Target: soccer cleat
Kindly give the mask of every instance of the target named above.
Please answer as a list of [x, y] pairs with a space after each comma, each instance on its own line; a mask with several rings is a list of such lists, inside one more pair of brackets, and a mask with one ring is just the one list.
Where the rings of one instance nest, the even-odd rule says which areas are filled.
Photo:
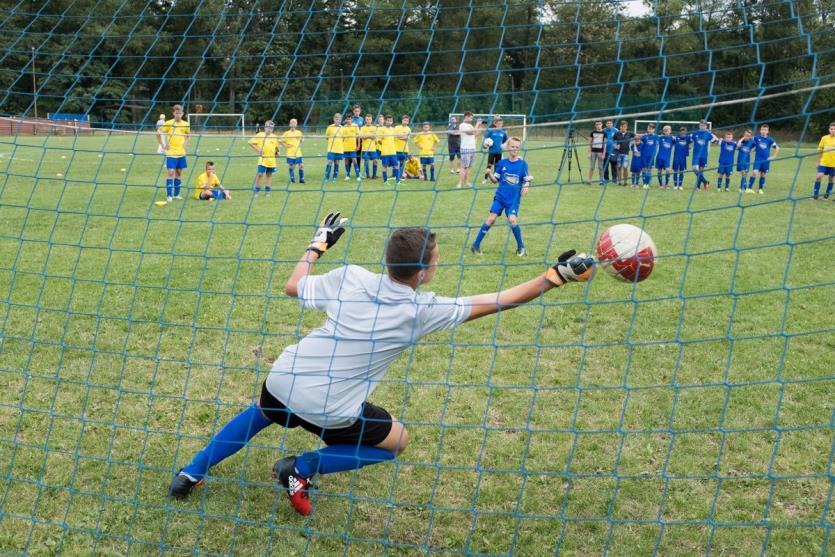
[[351, 181], [351, 177], [350, 176], [346, 176], [344, 179], [344, 181]]
[[169, 196], [166, 198], [169, 203], [173, 201], [173, 197], [171, 196]]
[[287, 492], [290, 503], [294, 510], [304, 516], [309, 516], [312, 512], [312, 507], [309, 498], [309, 491], [311, 488], [311, 484], [307, 479], [299, 477], [295, 469], [296, 456], [279, 459], [274, 465], [273, 474], [275, 478]]
[[474, 255], [483, 255], [483, 253], [479, 247], [472, 246], [470, 249], [471, 253]]
[[457, 172], [453, 169], [451, 169], [450, 172], [450, 174], [454, 174]]
[[763, 189], [759, 189], [761, 190], [758, 190], [758, 194], [762, 195], [764, 194], [764, 190]]
[[516, 250], [516, 255], [519, 257], [525, 257], [527, 254], [527, 252], [525, 248], [521, 248]]
[[752, 194], [755, 192], [751, 189], [747, 189], [746, 192], [750, 194]]
[[173, 479], [168, 491], [168, 496], [178, 499], [184, 499], [189, 495], [193, 488], [203, 485], [204, 481], [203, 479], [197, 480], [196, 481], [180, 470], [177, 475]]
[[649, 189], [650, 186], [648, 184], [644, 184], [643, 187], [643, 189]]
[[359, 176], [357, 176], [356, 179], [357, 182], [361, 182], [362, 180], [363, 179]]
[[305, 182], [305, 180], [301, 179], [299, 181], [300, 184], [304, 184]]
[[180, 195], [176, 195], [174, 198], [174, 199], [179, 200], [183, 200], [183, 197]]

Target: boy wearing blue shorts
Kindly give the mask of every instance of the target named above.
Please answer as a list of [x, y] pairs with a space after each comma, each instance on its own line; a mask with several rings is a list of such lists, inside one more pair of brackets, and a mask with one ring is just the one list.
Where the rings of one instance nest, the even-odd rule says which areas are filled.
[[[422, 126], [422, 131], [415, 136], [414, 140], [419, 150], [420, 162], [422, 169], [424, 180], [428, 180], [435, 181], [435, 164], [434, 159], [435, 149], [440, 141], [437, 135], [433, 133], [429, 122], [424, 122]], [[429, 167], [430, 173], [427, 173], [427, 166]]]
[[816, 180], [814, 185], [813, 198], [817, 201], [819, 194], [821, 181], [824, 176], [828, 176], [828, 183], [826, 191], [824, 195], [824, 199], [828, 199], [833, 189], [833, 183], [835, 180], [835, 122], [831, 122], [828, 128], [829, 134], [821, 138], [818, 148], [819, 154], [817, 162], [817, 171]]
[[333, 173], [333, 182], [336, 182], [340, 164], [344, 157], [344, 148], [342, 134], [342, 116], [339, 112], [333, 115], [333, 122], [326, 130], [327, 154], [327, 160], [325, 172], [325, 181], [331, 179], [331, 170]]
[[723, 176], [725, 181], [724, 191], [728, 191], [730, 183], [730, 177], [733, 171], [734, 158], [737, 147], [737, 143], [733, 139], [733, 132], [726, 132], [723, 140], [720, 141], [719, 146], [720, 152], [718, 166], [717, 191], [722, 192]]
[[642, 151], [643, 145], [638, 136], [636, 136], [632, 145], [632, 157], [630, 165], [631, 179], [631, 184], [632, 188], [638, 188], [640, 183], [640, 178], [643, 167], [643, 162]]
[[173, 117], [157, 128], [156, 137], [160, 148], [165, 152], [167, 173], [166, 184], [167, 201], [170, 202], [174, 199], [183, 199], [180, 194], [182, 179], [182, 170], [187, 168], [186, 155], [190, 129], [189, 122], [182, 119], [183, 113], [183, 106], [178, 104], [173, 106]]
[[641, 139], [642, 149], [641, 147], [643, 174], [643, 185], [644, 189], [648, 189], [651, 181], [651, 175], [655, 160], [658, 147], [658, 137], [655, 133], [655, 124], [649, 123], [646, 128], [646, 132]]
[[[360, 139], [361, 156], [364, 166], [365, 179], [377, 179], [379, 154], [377, 140], [378, 127], [373, 124], [373, 119], [371, 114], [367, 114], [364, 119], [364, 124], [360, 129], [359, 141]], [[370, 162], [373, 166], [373, 175], [369, 170]]]
[[738, 150], [736, 170], [741, 173], [741, 180], [739, 188], [741, 192], [748, 191], [753, 194], [753, 190], [747, 190], [748, 174], [750, 170], [750, 156], [753, 146], [752, 131], [749, 129], [744, 132], [743, 137], [737, 143], [737, 152]]
[[703, 183], [705, 191], [709, 189], [710, 183], [704, 175], [704, 170], [708, 163], [709, 157], [709, 148], [711, 143], [718, 143], [720, 139], [707, 129], [707, 123], [704, 119], [699, 121], [699, 130], [695, 131], [691, 134], [693, 147], [692, 165], [693, 169], [697, 176], [696, 185], [696, 189], [700, 190]]
[[[671, 171], [671, 156], [675, 140], [671, 134], [671, 126], [665, 125], [662, 130], [662, 134], [658, 139], [658, 152], [655, 167], [658, 172], [657, 176], [659, 186], [668, 189], [669, 185]], [[663, 183], [662, 182], [662, 175], [665, 175]]]
[[680, 127], [679, 134], [675, 139], [675, 141], [672, 167], [673, 171], [674, 190], [683, 190], [684, 173], [687, 167], [687, 160], [692, 142], [692, 138], [685, 127]]
[[[769, 128], [768, 124], [763, 124], [760, 128], [760, 135], [754, 139], [754, 148], [755, 156], [753, 168], [753, 172], [749, 180], [749, 189], [753, 189], [755, 178], [759, 177], [759, 186], [758, 193], [762, 195], [764, 191], [766, 176], [770, 169], [770, 162], [776, 158], [779, 153], [779, 147], [774, 138], [769, 136]], [[773, 156], [771, 154], [772, 148], [775, 152]]]
[[260, 194], [262, 179], [266, 174], [265, 195], [268, 197], [271, 191], [271, 178], [276, 169], [277, 159], [279, 152], [279, 139], [273, 132], [275, 123], [271, 120], [267, 120], [264, 124], [263, 131], [258, 133], [249, 141], [249, 145], [253, 150], [259, 154], [254, 193], [255, 197]]
[[297, 119], [293, 118], [289, 122], [289, 129], [283, 133], [281, 142], [286, 150], [286, 161], [288, 165], [289, 175], [291, 183], [295, 183], [295, 170], [298, 166], [299, 183], [305, 183], [304, 176], [304, 169], [302, 152], [300, 147], [304, 133], [297, 129]]

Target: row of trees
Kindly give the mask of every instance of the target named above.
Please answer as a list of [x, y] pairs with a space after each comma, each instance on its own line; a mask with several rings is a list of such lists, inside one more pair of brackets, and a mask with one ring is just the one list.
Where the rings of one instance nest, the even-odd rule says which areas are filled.
[[[249, 121], [296, 117], [307, 125], [317, 125], [355, 101], [374, 112], [410, 113], [419, 119], [443, 121], [451, 111], [527, 113], [534, 122], [572, 119], [607, 113], [661, 110], [835, 83], [834, 0], [668, 0], [638, 16], [627, 15], [622, 2], [545, 0], [514, 3], [464, 1], [289, 0], [269, 6], [257, 0], [156, 0], [144, 4], [127, 0], [54, 0], [39, 4], [21, 2], [1, 19], [0, 112], [23, 114], [54, 112], [88, 113], [102, 125], [151, 126], [161, 110], [170, 114], [170, 103], [202, 104], [207, 112], [245, 112]], [[813, 93], [798, 93], [733, 106], [672, 112], [667, 117], [693, 120], [704, 116], [731, 123], [782, 119], [782, 127], [822, 126], [832, 118], [835, 90], [825, 88]]]

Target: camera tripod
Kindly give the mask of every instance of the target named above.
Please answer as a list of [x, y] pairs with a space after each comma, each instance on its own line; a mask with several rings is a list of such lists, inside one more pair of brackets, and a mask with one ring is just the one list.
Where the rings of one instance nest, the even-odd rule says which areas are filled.
[[558, 170], [558, 175], [561, 175], [563, 169], [566, 162], [568, 163], [568, 182], [571, 183], [572, 163], [572, 159], [576, 161], [577, 169], [580, 174], [581, 181], [583, 175], [575, 138], [573, 129], [569, 128], [567, 133], [561, 160]]

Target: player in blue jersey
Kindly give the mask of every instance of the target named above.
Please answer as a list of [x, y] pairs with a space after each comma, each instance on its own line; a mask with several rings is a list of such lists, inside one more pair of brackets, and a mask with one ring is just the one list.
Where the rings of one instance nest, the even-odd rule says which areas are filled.
[[643, 179], [643, 185], [644, 189], [648, 189], [651, 181], [652, 170], [654, 165], [657, 151], [659, 138], [655, 133], [655, 124], [649, 123], [646, 128], [646, 132], [641, 138], [642, 147], [641, 151], [642, 157]]
[[509, 137], [506, 131], [503, 127], [503, 121], [500, 117], [496, 117], [489, 128], [484, 131], [484, 138], [482, 144], [488, 148], [488, 156], [485, 173], [482, 182], [483, 185], [489, 179], [494, 167], [502, 159], [502, 155], [504, 144], [508, 141]]
[[720, 139], [707, 129], [707, 124], [705, 120], [700, 120], [699, 125], [699, 129], [691, 134], [692, 138], [693, 148], [692, 163], [693, 169], [697, 176], [696, 185], [697, 190], [701, 189], [701, 185], [704, 184], [704, 189], [708, 190], [710, 186], [709, 180], [704, 175], [704, 170], [708, 163], [709, 157], [709, 147], [711, 143], [718, 143]]
[[[759, 186], [758, 193], [763, 194], [766, 180], [766, 176], [770, 169], [770, 161], [775, 159], [779, 153], [779, 147], [773, 137], [769, 137], [769, 128], [768, 124], [763, 124], [760, 128], [760, 135], [753, 139], [755, 156], [753, 167], [753, 172], [749, 180], [749, 189], [753, 189], [755, 178], [759, 176]], [[773, 149], [775, 152], [773, 156], [770, 154]]]
[[618, 157], [615, 151], [615, 144], [614, 137], [618, 130], [613, 124], [613, 120], [607, 118], [603, 132], [606, 138], [606, 159], [604, 162], [604, 172], [603, 179], [605, 184], [610, 181], [618, 183]]
[[[658, 152], [656, 159], [655, 167], [658, 172], [657, 176], [659, 186], [668, 189], [670, 180], [671, 170], [671, 160], [672, 152], [675, 140], [671, 133], [672, 129], [670, 125], [665, 125], [662, 130], [662, 135], [658, 137]], [[662, 173], [664, 175], [662, 184]]]
[[724, 191], [728, 191], [730, 183], [730, 177], [733, 171], [734, 159], [737, 147], [737, 143], [733, 139], [733, 132], [726, 132], [723, 140], [720, 141], [719, 146], [720, 152], [718, 164], [717, 191], [721, 193], [724, 176]]
[[675, 141], [672, 167], [673, 173], [674, 189], [679, 190], [683, 189], [684, 173], [687, 167], [687, 160], [690, 150], [690, 145], [692, 142], [692, 138], [685, 127], [680, 127], [678, 136], [676, 136]]
[[642, 151], [643, 146], [640, 135], [636, 135], [633, 141], [631, 150], [632, 152], [632, 157], [630, 165], [631, 179], [631, 186], [635, 188], [639, 187], [640, 177], [643, 168]]
[[505, 212], [509, 225], [517, 243], [517, 256], [525, 256], [526, 252], [518, 222], [518, 213], [521, 196], [526, 195], [533, 176], [529, 175], [527, 163], [520, 157], [518, 152], [521, 146], [521, 139], [512, 136], [506, 143], [508, 157], [499, 161], [490, 176], [491, 181], [498, 184], [488, 217], [482, 226], [470, 251], [475, 254], [481, 254], [480, 245], [485, 236], [500, 215]]
[[737, 143], [737, 152], [738, 150], [736, 170], [741, 173], [741, 180], [739, 188], [741, 192], [747, 191], [753, 194], [753, 190], [747, 190], [748, 175], [750, 168], [750, 154], [753, 147], [752, 131], [748, 128], [744, 133], [742, 138]]

